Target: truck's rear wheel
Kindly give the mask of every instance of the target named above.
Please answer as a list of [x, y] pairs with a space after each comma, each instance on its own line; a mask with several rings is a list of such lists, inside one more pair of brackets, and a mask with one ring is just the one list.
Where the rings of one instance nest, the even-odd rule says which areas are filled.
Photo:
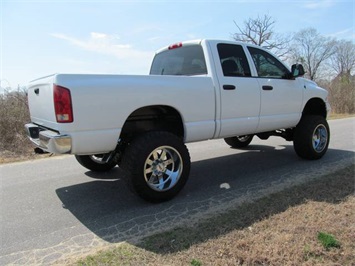
[[121, 167], [128, 172], [132, 186], [136, 193], [142, 198], [148, 201], [155, 202], [160, 202], [168, 200], [174, 197], [184, 186], [188, 178], [190, 169], [190, 158], [188, 150], [180, 138], [168, 132], [149, 132], [134, 139], [126, 149], [122, 159]]
[[116, 166], [118, 161], [116, 152], [113, 152], [104, 154], [86, 155], [75, 155], [76, 160], [84, 167], [90, 170], [99, 172], [103, 172], [111, 170], [112, 168]]
[[326, 152], [328, 148], [330, 137], [329, 125], [324, 117], [320, 116], [313, 115], [309, 115], [302, 118], [300, 122], [297, 126], [295, 130], [294, 137], [294, 148], [298, 156], [302, 158], [311, 160], [320, 159]]
[[242, 148], [246, 147], [250, 144], [252, 140], [254, 135], [241, 135], [243, 136], [238, 136], [234, 137], [226, 138], [224, 140], [227, 144], [234, 148]]

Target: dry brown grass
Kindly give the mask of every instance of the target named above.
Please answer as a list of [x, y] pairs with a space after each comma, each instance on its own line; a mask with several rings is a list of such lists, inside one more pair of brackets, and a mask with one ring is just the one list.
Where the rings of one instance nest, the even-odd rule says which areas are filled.
[[26, 161], [31, 160], [46, 158], [53, 156], [52, 154], [35, 154], [34, 151], [33, 147], [29, 144], [26, 149], [22, 148], [20, 152], [15, 151], [7, 150], [0, 151], [0, 164], [1, 164]]
[[24, 125], [30, 121], [30, 118], [28, 109], [27, 98], [25, 90], [20, 89], [16, 91], [10, 91], [0, 95], [0, 164], [14, 162], [22, 161], [40, 158], [48, 157], [50, 154], [42, 155], [38, 155], [34, 153], [34, 148], [25, 134]]
[[25, 134], [24, 124], [30, 121], [28, 109], [26, 93], [21, 90], [15, 91], [7, 92], [4, 94], [0, 94], [0, 163], [3, 163], [17, 161], [23, 159], [28, 159], [28, 156], [31, 151], [31, 145]]
[[355, 114], [340, 114], [332, 112], [331, 112], [328, 118], [328, 119], [332, 120], [337, 119], [341, 119], [346, 118], [355, 117]]
[[[205, 265], [299, 265], [330, 264], [349, 265], [355, 261], [355, 257], [354, 252], [355, 248], [353, 240], [355, 236], [354, 226], [352, 224], [355, 218], [354, 213], [355, 201], [355, 197], [349, 197], [347, 200], [338, 205], [321, 202], [310, 201], [299, 206], [293, 207], [282, 213], [273, 216], [260, 222], [255, 223], [248, 227], [242, 230], [234, 230], [215, 239], [209, 240], [203, 243], [191, 246], [188, 250], [164, 256], [159, 256], [159, 264], [164, 265], [166, 264], [179, 265], [181, 261], [183, 265], [188, 265], [192, 258], [197, 258]], [[322, 231], [331, 233], [341, 240], [341, 249], [325, 250], [317, 240], [317, 232]]]
[[[190, 227], [179, 228], [143, 239], [138, 245], [124, 243], [111, 250], [81, 260], [77, 265], [248, 265], [355, 265], [355, 225], [354, 166], [350, 166], [340, 171], [303, 185], [291, 188], [250, 203], [244, 204], [231, 211], [197, 223]], [[317, 238], [318, 232], [325, 232], [334, 236], [340, 243], [340, 248], [325, 249]]]

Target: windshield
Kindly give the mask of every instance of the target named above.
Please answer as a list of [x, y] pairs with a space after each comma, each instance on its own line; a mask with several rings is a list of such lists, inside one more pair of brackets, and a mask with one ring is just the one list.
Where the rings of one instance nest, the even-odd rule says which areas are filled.
[[188, 75], [186, 76], [207, 74], [207, 70], [204, 56], [202, 48], [200, 45], [191, 45], [183, 47], [184, 46], [173, 49], [167, 50], [155, 55], [151, 68], [150, 75]]

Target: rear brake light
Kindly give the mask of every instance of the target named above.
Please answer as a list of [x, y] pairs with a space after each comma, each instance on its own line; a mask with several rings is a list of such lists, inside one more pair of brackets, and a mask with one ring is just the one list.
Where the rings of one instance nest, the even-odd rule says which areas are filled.
[[56, 119], [58, 123], [69, 123], [73, 122], [73, 118], [72, 105], [70, 90], [68, 89], [54, 84], [53, 90], [54, 92], [54, 103]]
[[181, 42], [179, 43], [173, 44], [168, 47], [169, 50], [178, 48], [182, 47], [182, 43]]

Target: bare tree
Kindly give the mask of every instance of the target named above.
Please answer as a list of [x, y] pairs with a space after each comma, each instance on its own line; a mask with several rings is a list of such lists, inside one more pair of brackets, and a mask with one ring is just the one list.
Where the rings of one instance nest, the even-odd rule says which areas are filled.
[[336, 41], [331, 38], [322, 36], [318, 33], [316, 29], [312, 28], [308, 28], [302, 30], [295, 34], [293, 44], [292, 55], [293, 53], [293, 59], [303, 64], [308, 76], [311, 80], [315, 80], [321, 68], [324, 64], [335, 52], [335, 47]]
[[275, 22], [270, 15], [265, 15], [262, 17], [258, 16], [256, 19], [250, 18], [248, 20], [244, 21], [243, 26], [240, 26], [234, 21], [235, 24], [238, 29], [238, 32], [233, 34], [233, 40], [240, 41], [250, 43], [267, 49], [272, 51], [279, 56], [285, 56], [289, 52], [288, 45], [291, 39], [289, 36], [278, 34], [274, 32], [274, 26]]
[[331, 67], [335, 72], [338, 77], [343, 77], [350, 78], [351, 73], [355, 68], [355, 44], [350, 41], [341, 40], [337, 42], [336, 46], [336, 50], [332, 57], [331, 58], [330, 65]]

